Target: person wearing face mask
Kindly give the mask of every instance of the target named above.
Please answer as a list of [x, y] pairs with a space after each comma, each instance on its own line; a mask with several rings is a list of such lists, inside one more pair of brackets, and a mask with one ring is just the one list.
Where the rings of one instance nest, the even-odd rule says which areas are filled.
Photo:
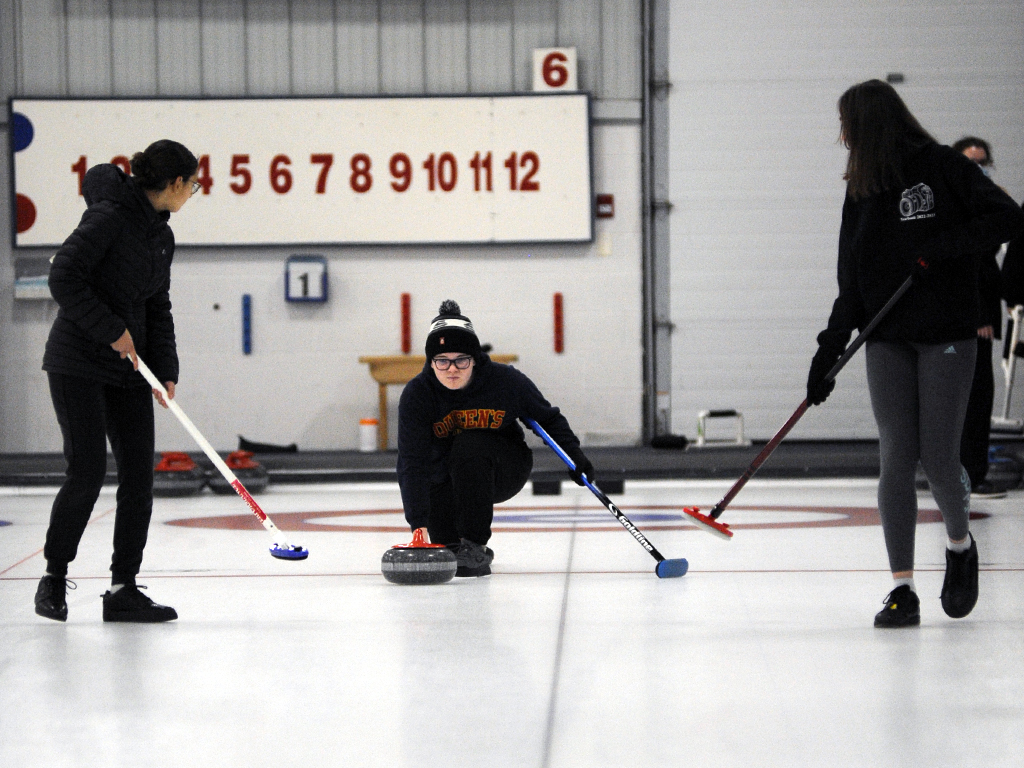
[[397, 470], [405, 515], [412, 531], [420, 531], [428, 541], [449, 546], [458, 558], [456, 577], [488, 576], [494, 553], [489, 547], [494, 504], [513, 498], [525, 485], [532, 471], [533, 457], [517, 419], [532, 419], [542, 426], [575, 462], [576, 470], [569, 475], [578, 484], [583, 485], [581, 475], [593, 478], [593, 466], [581, 449], [579, 440], [558, 408], [551, 405], [527, 376], [511, 366], [494, 363], [482, 348], [472, 324], [455, 301], [445, 300], [431, 324], [425, 344], [426, 362], [422, 371], [407, 384], [400, 399], [399, 412]]
[[[998, 246], [978, 255], [979, 326], [977, 330], [978, 344], [974, 376], [965, 416], [960, 448], [961, 462], [968, 473], [972, 496], [980, 498], [1000, 498], [1006, 496], [1006, 489], [997, 486], [986, 479], [989, 467], [989, 443], [994, 391], [992, 360], [993, 339], [1001, 339], [1000, 269], [996, 257], [1002, 246]], [[965, 136], [953, 144], [952, 148], [976, 163], [987, 177], [991, 178], [993, 163], [991, 148], [986, 140], [973, 136]]]

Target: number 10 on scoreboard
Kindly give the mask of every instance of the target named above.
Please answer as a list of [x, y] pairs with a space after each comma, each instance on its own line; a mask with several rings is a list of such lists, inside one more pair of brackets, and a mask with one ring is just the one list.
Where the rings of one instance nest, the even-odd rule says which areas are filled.
[[325, 257], [319, 256], [292, 255], [286, 260], [285, 281], [285, 295], [286, 301], [295, 302], [326, 302], [328, 293], [327, 272], [327, 263]]

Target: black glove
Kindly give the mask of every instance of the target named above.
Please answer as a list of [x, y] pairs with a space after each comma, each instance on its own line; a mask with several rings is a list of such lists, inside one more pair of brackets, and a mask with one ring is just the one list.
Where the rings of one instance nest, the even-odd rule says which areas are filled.
[[826, 376], [834, 366], [841, 356], [841, 352], [837, 353], [832, 349], [822, 346], [818, 350], [813, 357], [807, 381], [807, 401], [809, 405], [818, 405], [824, 402], [835, 387], [835, 379], [826, 381]]
[[577, 485], [584, 486], [582, 475], [586, 475], [587, 479], [593, 482], [594, 478], [594, 469], [592, 464], [579, 448], [567, 453], [574, 463], [576, 468], [569, 471], [569, 476]]

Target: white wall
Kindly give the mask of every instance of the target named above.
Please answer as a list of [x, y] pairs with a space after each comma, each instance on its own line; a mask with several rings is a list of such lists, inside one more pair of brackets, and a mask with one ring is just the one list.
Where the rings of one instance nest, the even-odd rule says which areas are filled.
[[[997, 165], [996, 178], [1018, 202], [1024, 195], [1024, 18], [1019, 0], [979, 0], [970, 4], [921, 0], [817, 3], [813, 0], [771, 0], [721, 3], [708, 0], [671, 1], [670, 126], [672, 285], [673, 431], [693, 435], [696, 413], [702, 408], [735, 408], [743, 411], [750, 436], [765, 438], [775, 433], [801, 401], [817, 332], [824, 327], [836, 293], [835, 264], [846, 154], [838, 143], [837, 101], [844, 89], [857, 82], [899, 71], [906, 79], [897, 88], [917, 117], [941, 142], [951, 143], [967, 132], [990, 140]], [[875, 436], [861, 355], [842, 372], [836, 391], [825, 407], [812, 409], [792, 432], [794, 437], [858, 438]]]
[[[474, 323], [482, 341], [493, 343], [496, 352], [519, 354], [521, 367], [565, 414], [587, 444], [630, 444], [640, 440], [642, 383], [639, 128], [636, 124], [594, 127], [595, 190], [615, 194], [616, 218], [598, 221], [595, 243], [582, 246], [513, 246], [485, 248], [302, 249], [181, 249], [174, 260], [171, 291], [181, 364], [179, 403], [218, 450], [237, 448], [237, 434], [262, 442], [297, 443], [301, 449], [352, 449], [358, 445], [358, 420], [377, 413], [377, 389], [359, 355], [401, 353], [400, 295], [412, 294], [413, 350], [420, 353], [428, 326], [443, 298], [455, 298]], [[56, 309], [52, 302], [13, 302], [9, 265], [0, 274], [0, 344], [0, 414], [0, 452], [60, 451], [60, 441], [40, 363], [43, 345]], [[324, 306], [297, 306], [283, 301], [284, 260], [290, 253], [321, 253], [329, 257], [330, 301]], [[157, 419], [158, 450], [192, 449], [187, 436], [170, 414]], [[253, 354], [241, 354], [241, 295], [253, 295]], [[553, 352], [552, 295], [564, 293], [565, 353]], [[392, 424], [396, 423], [399, 387], [389, 392]]]

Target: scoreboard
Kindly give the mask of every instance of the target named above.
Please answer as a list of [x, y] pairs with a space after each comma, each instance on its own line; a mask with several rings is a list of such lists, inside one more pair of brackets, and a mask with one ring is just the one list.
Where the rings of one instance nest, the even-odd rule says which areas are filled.
[[589, 94], [576, 92], [452, 97], [362, 97], [234, 99], [10, 99], [14, 246], [57, 246], [74, 230], [85, 208], [80, 184], [90, 166], [112, 162], [129, 171], [129, 157], [159, 138], [178, 140], [198, 157], [200, 190], [170, 221], [179, 245], [441, 244], [446, 243], [587, 242], [593, 239], [592, 157]]

